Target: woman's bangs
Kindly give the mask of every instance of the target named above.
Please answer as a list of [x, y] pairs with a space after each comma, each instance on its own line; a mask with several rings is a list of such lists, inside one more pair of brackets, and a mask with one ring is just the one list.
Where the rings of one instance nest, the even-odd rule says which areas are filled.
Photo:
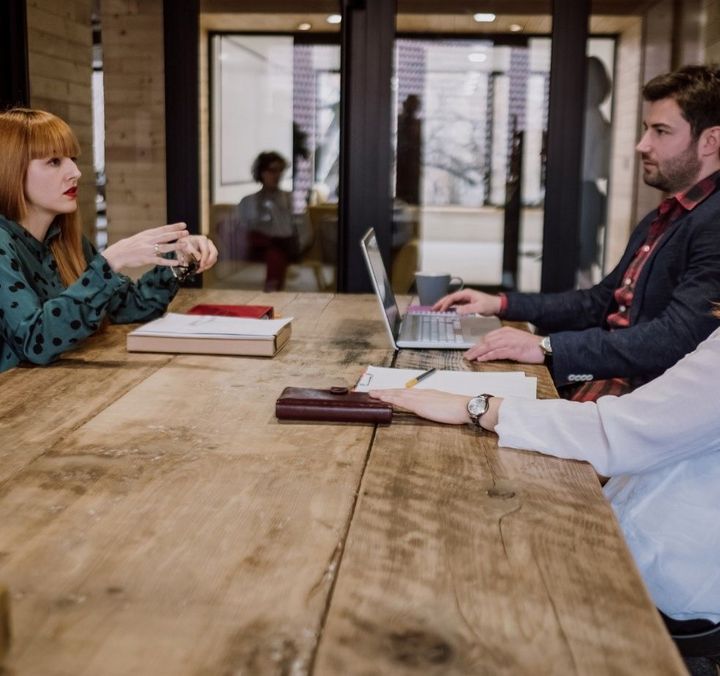
[[48, 119], [30, 126], [28, 142], [30, 159], [36, 159], [52, 157], [77, 157], [80, 153], [80, 147], [75, 135], [65, 122], [53, 116]]

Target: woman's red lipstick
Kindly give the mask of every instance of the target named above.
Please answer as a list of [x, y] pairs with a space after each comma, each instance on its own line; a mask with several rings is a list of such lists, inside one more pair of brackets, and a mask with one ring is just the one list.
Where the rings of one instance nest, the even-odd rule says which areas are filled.
[[77, 192], [78, 190], [76, 186], [72, 187], [64, 192], [64, 194], [70, 197], [74, 198], [77, 196]]

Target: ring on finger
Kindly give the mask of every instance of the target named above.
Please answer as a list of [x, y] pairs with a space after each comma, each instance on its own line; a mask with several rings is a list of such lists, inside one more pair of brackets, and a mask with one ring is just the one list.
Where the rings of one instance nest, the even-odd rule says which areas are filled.
[[159, 243], [155, 243], [153, 247], [154, 254], [157, 256], [160, 254], [160, 247]]

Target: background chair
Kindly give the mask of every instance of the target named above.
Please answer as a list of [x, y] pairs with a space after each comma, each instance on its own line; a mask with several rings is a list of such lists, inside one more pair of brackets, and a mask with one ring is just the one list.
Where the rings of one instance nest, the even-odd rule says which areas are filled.
[[317, 282], [319, 291], [331, 291], [336, 289], [337, 236], [338, 219], [337, 204], [327, 204], [308, 206], [307, 215], [313, 236], [312, 244], [309, 248], [301, 257], [299, 264], [312, 266]]
[[207, 282], [212, 285], [227, 279], [240, 270], [245, 263], [247, 256], [247, 233], [239, 227], [237, 219], [237, 205], [226, 203], [211, 204], [210, 213], [209, 236], [215, 243], [218, 248], [218, 263], [207, 273], [210, 277]]

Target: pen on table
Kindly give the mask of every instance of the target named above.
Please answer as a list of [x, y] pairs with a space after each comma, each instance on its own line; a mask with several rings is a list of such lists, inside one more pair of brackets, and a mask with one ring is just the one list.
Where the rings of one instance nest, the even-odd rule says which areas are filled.
[[433, 374], [436, 370], [436, 368], [432, 368], [424, 372], [413, 378], [405, 383], [405, 388], [412, 388], [421, 381]]

